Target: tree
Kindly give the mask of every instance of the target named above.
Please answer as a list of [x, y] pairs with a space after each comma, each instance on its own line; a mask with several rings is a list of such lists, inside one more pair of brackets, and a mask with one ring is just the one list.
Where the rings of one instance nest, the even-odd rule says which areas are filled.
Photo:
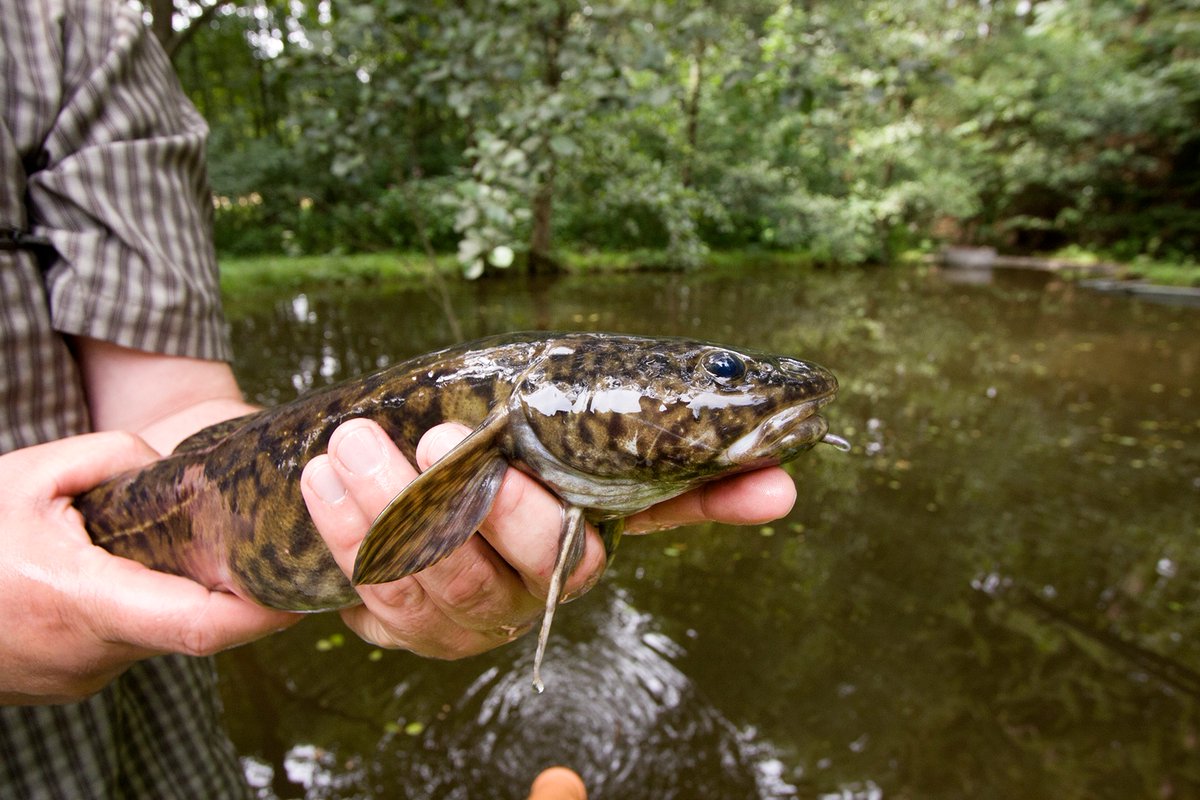
[[455, 246], [468, 276], [507, 265], [521, 252], [532, 269], [553, 267], [556, 246], [647, 249], [672, 266], [696, 266], [711, 246], [801, 249], [817, 260], [839, 263], [886, 260], [899, 250], [941, 239], [1040, 249], [1076, 240], [1136, 253], [1194, 252], [1200, 241], [1200, 46], [1195, 36], [1200, 16], [1195, 0], [1150, 4], [1113, 0], [912, 0], [858, 0], [837, 4], [782, 0], [496, 0], [153, 1], [156, 30], [172, 44], [179, 69], [213, 128], [212, 175], [220, 193], [262, 198], [254, 207], [218, 215], [219, 227], [249, 250], [275, 242], [302, 251], [410, 247], [426, 238], [438, 248]]
[[149, 5], [148, 12], [150, 17], [152, 30], [170, 57], [175, 59], [180, 50], [192, 39], [195, 33], [222, 11], [237, 5], [236, 0], [210, 0], [206, 3], [189, 0], [148, 0]]

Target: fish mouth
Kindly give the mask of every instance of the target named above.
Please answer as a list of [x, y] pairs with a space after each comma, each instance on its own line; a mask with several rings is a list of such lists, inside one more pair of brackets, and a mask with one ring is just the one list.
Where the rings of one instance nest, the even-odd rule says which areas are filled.
[[786, 461], [800, 452], [808, 449], [825, 438], [828, 431], [827, 421], [816, 413], [835, 398], [834, 392], [783, 409], [765, 420], [752, 431], [734, 442], [726, 451], [726, 457], [730, 463], [747, 469]]

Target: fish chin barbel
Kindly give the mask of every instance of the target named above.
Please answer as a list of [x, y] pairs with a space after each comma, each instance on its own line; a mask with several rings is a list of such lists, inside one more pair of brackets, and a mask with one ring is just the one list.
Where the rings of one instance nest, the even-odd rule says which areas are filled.
[[837, 435], [826, 433], [819, 442], [828, 444], [843, 452], [850, 452], [852, 448], [851, 442]]

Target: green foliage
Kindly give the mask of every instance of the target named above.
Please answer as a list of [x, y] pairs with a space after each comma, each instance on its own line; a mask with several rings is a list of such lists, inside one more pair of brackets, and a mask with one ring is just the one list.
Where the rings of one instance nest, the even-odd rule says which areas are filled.
[[333, 0], [315, 4], [246, 0], [221, 5], [176, 57], [185, 82], [213, 126], [212, 175], [218, 196], [217, 239], [223, 252], [342, 252], [425, 246], [455, 252], [469, 276], [510, 262], [512, 252], [551, 256], [557, 247], [661, 250], [664, 263], [696, 266], [711, 247], [800, 249], [826, 262], [887, 261], [904, 250], [939, 240], [996, 245], [1009, 250], [1053, 249], [1072, 242], [1124, 256], [1186, 261], [1200, 246], [1200, 5], [1193, 0], [1147, 5], [1114, 0], [958, 3], [861, 0], [840, 4], [756, 0], [615, 0], [591, 4], [571, 0], [426, 2]]

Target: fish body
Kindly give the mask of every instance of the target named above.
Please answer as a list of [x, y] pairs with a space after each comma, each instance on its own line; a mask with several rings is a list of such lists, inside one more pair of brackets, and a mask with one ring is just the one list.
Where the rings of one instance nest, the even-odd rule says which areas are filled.
[[[433, 564], [465, 542], [487, 514], [509, 464], [534, 476], [563, 500], [566, 511], [548, 614], [582, 553], [584, 522], [596, 523], [611, 548], [625, 517], [715, 478], [788, 460], [826, 437], [826, 423], [816, 412], [837, 394], [836, 378], [820, 366], [796, 359], [737, 350], [701, 341], [594, 333], [526, 333], [493, 337], [435, 352], [200, 431], [159, 462], [118, 476], [75, 499], [92, 539], [109, 551], [270, 607], [296, 611], [330, 610], [359, 602], [354, 585], [395, 580]], [[377, 421], [411, 461], [421, 434], [442, 421], [460, 421], [474, 432], [403, 491], [376, 519], [359, 551], [352, 581], [341, 572], [312, 524], [300, 492], [300, 474], [308, 460], [324, 452], [334, 428], [354, 416]]]

